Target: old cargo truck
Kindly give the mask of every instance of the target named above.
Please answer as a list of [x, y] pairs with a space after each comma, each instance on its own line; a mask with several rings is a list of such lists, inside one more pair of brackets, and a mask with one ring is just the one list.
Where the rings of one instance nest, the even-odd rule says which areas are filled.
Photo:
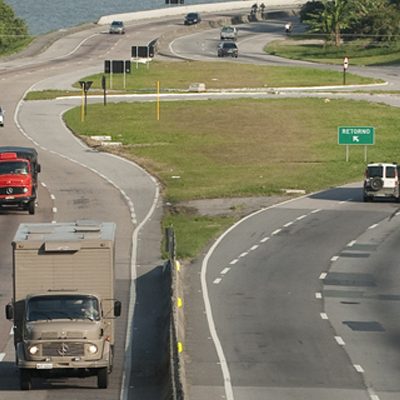
[[84, 377], [93, 375], [97, 376], [97, 388], [107, 388], [109, 375], [112, 369], [115, 332], [115, 318], [121, 314], [121, 303], [114, 298], [114, 266], [115, 224], [89, 221], [78, 221], [74, 223], [42, 223], [20, 224], [12, 243], [13, 255], [13, 298], [11, 303], [6, 306], [6, 317], [14, 322], [14, 341], [16, 356], [16, 363], [20, 372], [20, 386], [22, 390], [31, 390], [32, 378], [37, 377], [77, 376]]

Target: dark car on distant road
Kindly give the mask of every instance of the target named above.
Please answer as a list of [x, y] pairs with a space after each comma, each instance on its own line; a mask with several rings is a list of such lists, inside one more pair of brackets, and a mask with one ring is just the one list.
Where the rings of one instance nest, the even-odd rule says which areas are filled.
[[201, 18], [198, 12], [190, 12], [185, 16], [184, 23], [186, 25], [192, 25], [201, 22]]
[[235, 42], [231, 41], [223, 41], [218, 44], [217, 53], [218, 57], [230, 56], [233, 57], [237, 58], [238, 56], [238, 48]]

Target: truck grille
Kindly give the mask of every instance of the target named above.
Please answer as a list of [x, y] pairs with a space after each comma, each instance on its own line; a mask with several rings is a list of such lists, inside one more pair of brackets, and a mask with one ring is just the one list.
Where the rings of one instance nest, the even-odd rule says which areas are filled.
[[22, 187], [3, 187], [1, 188], [0, 189], [0, 195], [13, 195], [24, 194], [24, 188]]
[[43, 344], [43, 348], [42, 353], [43, 356], [62, 357], [80, 356], [84, 356], [84, 343], [56, 342], [58, 343], [47, 343]]

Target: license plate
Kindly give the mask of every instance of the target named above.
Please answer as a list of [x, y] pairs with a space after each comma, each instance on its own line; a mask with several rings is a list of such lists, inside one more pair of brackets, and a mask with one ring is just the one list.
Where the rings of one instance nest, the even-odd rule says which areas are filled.
[[36, 363], [36, 368], [39, 369], [51, 369], [53, 368], [53, 364], [51, 363], [38, 363], [37, 365]]
[[6, 196], [5, 199], [13, 199], [16, 197], [14, 196]]

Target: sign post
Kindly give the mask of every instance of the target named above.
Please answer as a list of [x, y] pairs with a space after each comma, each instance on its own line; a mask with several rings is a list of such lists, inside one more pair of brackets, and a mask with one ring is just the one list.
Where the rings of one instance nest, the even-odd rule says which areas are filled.
[[338, 128], [338, 145], [346, 145], [346, 163], [349, 159], [349, 145], [365, 145], [364, 161], [367, 162], [367, 146], [375, 144], [375, 127], [350, 126], [343, 126]]
[[344, 57], [343, 64], [343, 85], [346, 85], [346, 72], [348, 68], [349, 64], [349, 59], [348, 57]]

